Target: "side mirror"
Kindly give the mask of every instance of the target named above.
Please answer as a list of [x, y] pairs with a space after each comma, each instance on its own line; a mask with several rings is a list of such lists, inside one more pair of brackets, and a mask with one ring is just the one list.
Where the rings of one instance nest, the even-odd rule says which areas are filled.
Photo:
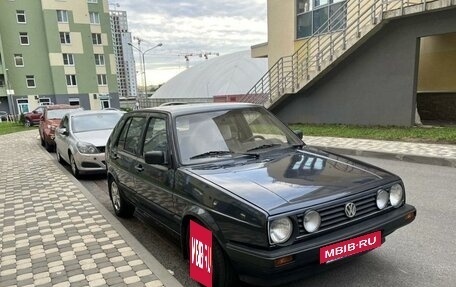
[[35, 114], [38, 112], [35, 110], [33, 110], [32, 113]]
[[67, 136], [68, 134], [68, 130], [65, 128], [60, 128], [59, 130], [58, 128], [58, 133], [62, 135]]
[[296, 136], [298, 136], [302, 141], [303, 137], [303, 132], [300, 130], [295, 130], [293, 131]]
[[150, 151], [145, 153], [145, 162], [148, 164], [162, 165], [166, 165], [167, 163], [165, 155], [165, 152], [161, 151]]

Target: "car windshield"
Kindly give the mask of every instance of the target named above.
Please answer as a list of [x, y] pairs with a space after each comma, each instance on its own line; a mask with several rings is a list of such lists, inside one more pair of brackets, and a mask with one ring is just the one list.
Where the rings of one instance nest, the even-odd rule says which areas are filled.
[[180, 116], [176, 118], [176, 133], [179, 146], [179, 152], [182, 164], [189, 164], [198, 163], [234, 157], [238, 156], [253, 155], [264, 150], [269, 150], [275, 147], [295, 145], [301, 145], [302, 143], [292, 132], [279, 121], [262, 108], [246, 108], [242, 109], [226, 110]]
[[64, 115], [70, 112], [74, 112], [79, 110], [81, 109], [52, 109], [47, 111], [47, 118], [50, 119], [62, 119]]
[[100, 130], [113, 129], [114, 127], [122, 116], [122, 113], [118, 112], [113, 113], [100, 113], [81, 115], [73, 116], [71, 120], [73, 133], [85, 132], [92, 131]]

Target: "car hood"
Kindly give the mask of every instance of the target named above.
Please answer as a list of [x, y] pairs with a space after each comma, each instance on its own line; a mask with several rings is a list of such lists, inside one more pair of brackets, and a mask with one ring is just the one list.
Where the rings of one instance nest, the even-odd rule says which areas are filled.
[[273, 156], [263, 160], [257, 160], [240, 164], [220, 165], [216, 166], [215, 164], [190, 168], [191, 172], [214, 184], [255, 205], [272, 215], [287, 211], [309, 207], [326, 201], [333, 200], [368, 189], [393, 180], [397, 181], [398, 177], [378, 168], [348, 158], [306, 147], [302, 150]]
[[112, 131], [112, 129], [107, 129], [105, 130], [100, 130], [84, 132], [74, 133], [75, 138], [80, 142], [84, 142], [92, 144], [98, 147], [103, 147], [105, 146]]

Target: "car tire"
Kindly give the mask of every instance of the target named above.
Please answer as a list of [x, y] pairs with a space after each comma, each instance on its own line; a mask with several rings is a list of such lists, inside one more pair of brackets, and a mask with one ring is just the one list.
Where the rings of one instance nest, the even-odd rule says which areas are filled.
[[26, 127], [30, 127], [32, 125], [30, 120], [26, 119], [25, 118], [24, 126]]
[[119, 187], [118, 187], [117, 183], [114, 179], [110, 179], [108, 183], [109, 189], [109, 194], [114, 211], [116, 215], [123, 218], [127, 218], [132, 217], [134, 212], [135, 208], [133, 205], [123, 198], [122, 194]]
[[216, 286], [226, 287], [233, 286], [238, 286], [238, 279], [236, 274], [232, 266], [230, 261], [215, 238], [213, 237], [213, 280], [213, 285]]
[[76, 178], [80, 178], [80, 173], [73, 156], [70, 152], [69, 156], [71, 169], [72, 173]]
[[56, 154], [57, 160], [59, 163], [63, 165], [64, 163], [64, 161], [60, 154], [60, 153], [57, 148], [57, 145], [55, 149], [56, 150]]
[[46, 150], [51, 153], [52, 152], [54, 151], [54, 146], [50, 144], [45, 140], [44, 141], [44, 145]]
[[41, 146], [45, 147], [45, 142], [42, 136], [41, 137], [41, 132], [40, 134], [40, 138]]
[[[212, 239], [213, 255], [212, 261], [213, 263], [212, 267], [213, 273], [212, 286], [224, 287], [239, 286], [239, 280], [237, 275], [233, 268], [231, 263], [227, 256], [220, 245], [215, 237], [213, 235]], [[190, 244], [190, 225], [188, 225], [187, 232], [187, 241], [188, 259], [190, 260], [191, 256]]]

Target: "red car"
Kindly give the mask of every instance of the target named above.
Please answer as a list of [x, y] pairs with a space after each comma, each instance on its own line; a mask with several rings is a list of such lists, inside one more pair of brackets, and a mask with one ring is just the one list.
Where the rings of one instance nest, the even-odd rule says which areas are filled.
[[25, 123], [24, 123], [26, 127], [29, 127], [33, 125], [39, 124], [40, 122], [41, 117], [43, 113], [45, 106], [40, 106], [38, 107], [32, 111], [25, 114]]
[[65, 114], [75, 111], [82, 110], [79, 106], [74, 106], [63, 104], [56, 105], [44, 106], [43, 113], [40, 119], [39, 126], [39, 132], [41, 141], [41, 145], [45, 147], [47, 151], [52, 152], [55, 147], [55, 140], [54, 142], [56, 128], [60, 125], [60, 121]]

